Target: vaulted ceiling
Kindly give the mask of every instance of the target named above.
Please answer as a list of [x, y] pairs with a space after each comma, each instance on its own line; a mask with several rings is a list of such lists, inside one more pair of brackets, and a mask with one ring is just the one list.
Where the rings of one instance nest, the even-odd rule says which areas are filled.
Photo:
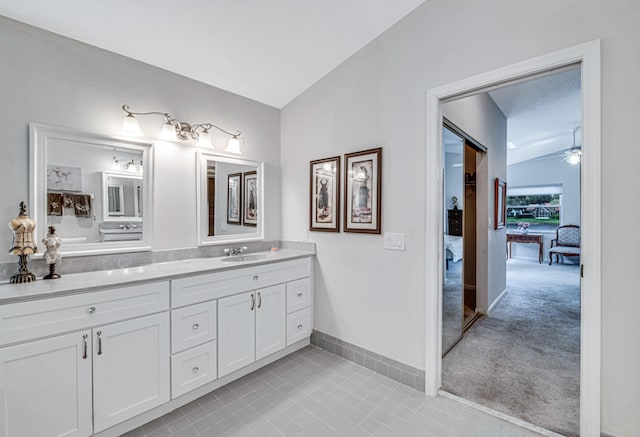
[[373, 1], [369, 0], [333, 0], [311, 1], [289, 0], [188, 0], [184, 1], [150, 0], [0, 0], [0, 14], [37, 27], [139, 60], [275, 107], [281, 108], [426, 0]]
[[[389, 1], [349, 0], [300, 1], [296, 0], [190, 0], [177, 3], [164, 0], [55, 0], [0, 0], [0, 14], [31, 25], [151, 64], [275, 107], [281, 108], [417, 7], [426, 0], [397, 0]], [[512, 164], [554, 153], [569, 148], [573, 142], [571, 131], [581, 124], [580, 83], [580, 69], [576, 68], [495, 89], [488, 93], [508, 119], [508, 163]], [[579, 129], [576, 140], [581, 145]]]

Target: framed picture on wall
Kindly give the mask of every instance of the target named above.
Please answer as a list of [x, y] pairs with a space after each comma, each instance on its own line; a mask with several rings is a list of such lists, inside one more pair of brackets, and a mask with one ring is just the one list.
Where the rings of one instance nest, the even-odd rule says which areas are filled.
[[53, 165], [47, 165], [47, 190], [54, 191], [58, 190], [63, 191], [72, 191], [76, 192], [81, 191], [82, 187], [81, 182], [81, 168], [77, 167], [72, 167]]
[[227, 176], [228, 182], [227, 211], [227, 223], [241, 225], [241, 221], [242, 181], [242, 173], [234, 173]]
[[252, 171], [243, 173], [243, 184], [242, 182], [243, 190], [243, 224], [246, 226], [257, 226], [258, 216], [258, 198], [257, 171]]
[[496, 178], [495, 181], [495, 187], [494, 210], [494, 229], [504, 228], [506, 225], [506, 181]]
[[340, 156], [311, 161], [310, 164], [310, 221], [309, 230], [314, 231], [339, 232], [340, 210], [340, 203], [339, 199], [340, 191]]
[[368, 233], [381, 234], [381, 181], [382, 147], [344, 155], [345, 157], [344, 226], [344, 232]]

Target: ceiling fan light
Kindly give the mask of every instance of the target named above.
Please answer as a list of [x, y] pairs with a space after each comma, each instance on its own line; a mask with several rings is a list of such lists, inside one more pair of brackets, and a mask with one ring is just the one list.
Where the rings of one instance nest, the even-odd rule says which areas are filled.
[[573, 165], [576, 165], [580, 163], [581, 159], [581, 151], [579, 150], [572, 150], [567, 154], [566, 159], [566, 160], [569, 164]]

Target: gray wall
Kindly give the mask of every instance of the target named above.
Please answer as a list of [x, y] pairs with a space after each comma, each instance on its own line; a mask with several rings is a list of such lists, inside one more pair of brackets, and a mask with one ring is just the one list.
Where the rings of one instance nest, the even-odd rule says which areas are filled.
[[425, 205], [425, 94], [428, 89], [593, 39], [602, 39], [602, 199], [602, 288], [602, 430], [617, 436], [636, 436], [640, 425], [640, 344], [634, 339], [636, 311], [640, 306], [635, 274], [640, 234], [629, 230], [629, 217], [640, 216], [640, 203], [633, 201], [637, 196], [637, 164], [640, 160], [640, 150], [629, 138], [628, 126], [635, 126], [640, 112], [640, 63], [637, 55], [640, 51], [640, 3], [635, 0], [566, 0], [544, 3], [462, 0], [454, 3], [444, 0], [430, 0], [322, 79], [282, 110], [282, 167], [283, 239], [304, 238], [308, 221], [308, 160], [333, 156], [378, 145], [383, 145], [383, 231], [406, 233], [407, 252], [383, 251], [383, 237], [342, 233], [308, 233], [317, 244], [315, 328], [408, 364], [424, 368], [424, 263], [436, 261], [425, 259], [424, 210], [442, 205]]
[[[0, 214], [7, 222], [17, 214], [19, 201], [28, 199], [28, 122], [34, 122], [109, 135], [119, 135], [123, 116], [122, 105], [128, 103], [134, 111], [165, 111], [182, 120], [190, 122], [211, 122], [230, 130], [240, 129], [244, 138], [243, 153], [246, 158], [265, 162], [265, 239], [280, 240], [280, 111], [276, 109], [143, 63], [4, 18], [0, 16], [0, 58], [2, 62], [0, 125], [3, 159], [0, 163], [0, 186], [4, 187], [0, 202]], [[152, 246], [155, 251], [195, 247], [197, 243], [196, 224], [196, 149], [192, 143], [159, 142], [154, 147], [154, 224]], [[141, 129], [151, 138], [159, 138], [162, 117], [140, 118]], [[222, 151], [228, 139], [226, 135], [213, 133], [213, 141], [217, 151]], [[11, 234], [8, 228], [0, 234], [0, 247], [10, 248]], [[17, 262], [4, 251], [0, 257], [0, 262]]]

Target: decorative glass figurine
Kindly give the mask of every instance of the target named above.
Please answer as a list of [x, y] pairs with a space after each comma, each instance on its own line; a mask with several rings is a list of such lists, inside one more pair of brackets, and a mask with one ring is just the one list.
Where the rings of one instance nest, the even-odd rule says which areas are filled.
[[37, 245], [34, 240], [33, 236], [36, 225], [35, 221], [28, 217], [27, 212], [27, 208], [25, 202], [20, 202], [20, 206], [19, 215], [14, 219], [9, 222], [9, 228], [14, 232], [12, 245], [9, 253], [19, 257], [19, 271], [10, 278], [10, 283], [28, 283], [36, 280], [36, 276], [27, 270], [27, 257], [31, 254], [37, 253]]
[[49, 274], [43, 277], [43, 279], [57, 279], [61, 277], [55, 270], [57, 265], [61, 259], [60, 249], [61, 243], [61, 239], [55, 234], [56, 230], [54, 226], [48, 226], [49, 231], [46, 238], [42, 239], [42, 243], [45, 245], [46, 249], [43, 256], [44, 260], [49, 266]]

